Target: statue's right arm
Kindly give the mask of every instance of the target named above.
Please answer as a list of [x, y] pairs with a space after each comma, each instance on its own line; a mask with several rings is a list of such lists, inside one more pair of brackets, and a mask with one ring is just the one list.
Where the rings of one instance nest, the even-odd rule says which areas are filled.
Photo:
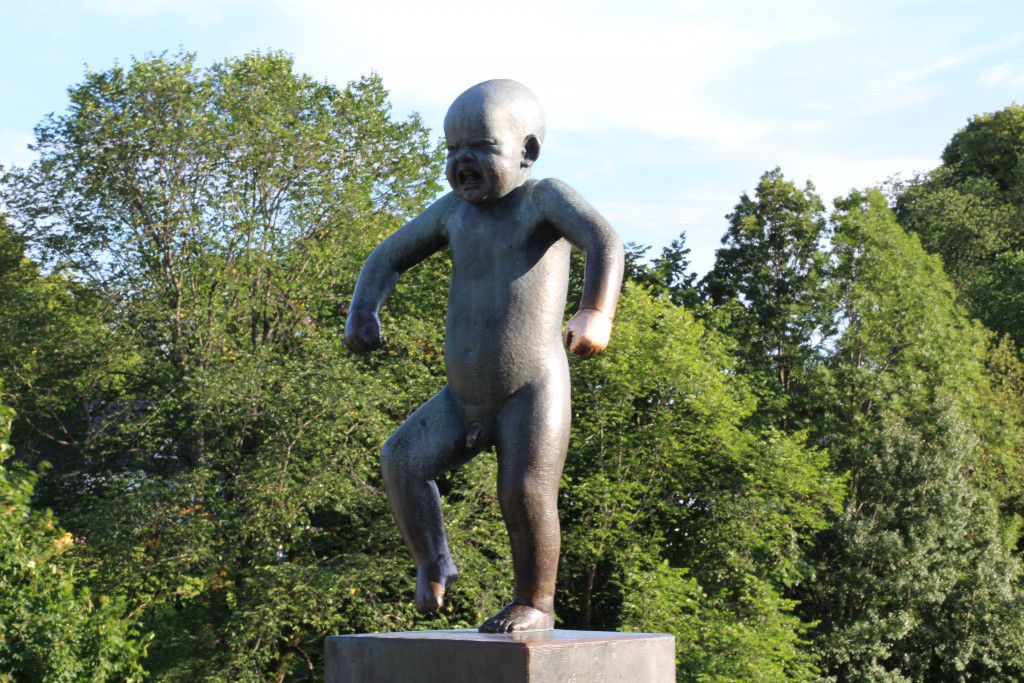
[[405, 224], [381, 243], [368, 257], [359, 274], [346, 320], [345, 331], [345, 342], [353, 351], [369, 351], [381, 345], [379, 312], [402, 273], [444, 247], [447, 242], [446, 218], [457, 198], [452, 192], [436, 201], [420, 214]]

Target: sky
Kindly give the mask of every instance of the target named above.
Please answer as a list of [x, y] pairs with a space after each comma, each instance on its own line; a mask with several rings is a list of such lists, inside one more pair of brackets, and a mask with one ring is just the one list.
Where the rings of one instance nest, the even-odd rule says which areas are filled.
[[685, 230], [695, 270], [710, 268], [730, 211], [742, 193], [753, 190], [761, 174], [777, 166], [799, 185], [811, 180], [825, 201], [898, 175], [905, 178], [937, 166], [947, 140], [974, 115], [1024, 102], [1024, 2], [1017, 0], [963, 2], [904, 0], [875, 1], [779, 0], [751, 2], [507, 0], [503, 2], [268, 0], [138, 0], [50, 1], [0, 0], [0, 165], [30, 164], [33, 126], [48, 114], [67, 109], [67, 88], [81, 80], [86, 69], [101, 70], [161, 52], [191, 51], [203, 65], [256, 50], [283, 50], [293, 55], [297, 70], [339, 85], [375, 71], [391, 93], [395, 117], [418, 111], [439, 139], [445, 109], [463, 89], [488, 78], [513, 78], [533, 89], [546, 109], [547, 135], [534, 177], [558, 177], [576, 188], [613, 224], [625, 240], [653, 246], [652, 255]]

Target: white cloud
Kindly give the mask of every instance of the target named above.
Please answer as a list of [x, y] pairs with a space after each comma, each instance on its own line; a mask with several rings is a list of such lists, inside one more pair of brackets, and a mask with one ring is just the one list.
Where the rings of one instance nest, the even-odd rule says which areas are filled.
[[442, 112], [457, 94], [472, 83], [495, 77], [513, 78], [528, 84], [545, 104], [551, 127], [582, 132], [636, 131], [658, 136], [699, 140], [722, 147], [741, 147], [772, 132], [752, 111], [724, 106], [711, 92], [729, 79], [738, 80], [744, 71], [777, 46], [802, 41], [821, 41], [842, 28], [830, 4], [799, 2], [706, 4], [697, 2], [548, 2], [529, 0], [512, 3], [455, 2], [440, 6], [430, 3], [334, 3], [321, 0], [279, 1], [280, 12], [287, 18], [300, 67], [337, 80], [355, 72], [379, 71], [398, 100], [414, 102], [421, 111]]
[[1018, 32], [1004, 36], [994, 41], [935, 57], [923, 58], [915, 65], [894, 70], [869, 80], [859, 92], [851, 96], [839, 97], [827, 101], [812, 103], [811, 109], [840, 112], [847, 116], [868, 116], [896, 111], [932, 100], [941, 89], [930, 81], [932, 77], [1017, 46], [1024, 40], [1024, 34]]
[[[518, 0], [514, 2], [275, 0], [91, 0], [87, 6], [103, 20], [158, 18], [171, 40], [200, 23], [223, 19], [223, 30], [240, 27], [230, 41], [232, 51], [270, 46], [292, 52], [298, 70], [337, 84], [374, 70], [382, 75], [398, 115], [418, 110], [437, 135], [446, 106], [466, 87], [487, 78], [506, 77], [523, 81], [537, 93], [548, 112], [548, 143], [537, 174], [561, 176], [581, 190], [629, 239], [661, 246], [686, 229], [698, 270], [708, 267], [730, 211], [742, 190], [752, 190], [760, 173], [778, 164], [798, 184], [811, 177], [825, 200], [894, 175], [933, 168], [948, 134], [940, 126], [969, 114], [983, 87], [1024, 87], [1024, 61], [1012, 51], [1024, 42], [1024, 35], [973, 29], [953, 12], [925, 12], [925, 3], [870, 0], [865, 3], [812, 0], [753, 1], [639, 0], [626, 4], [609, 0]], [[0, 162], [27, 161], [26, 136], [0, 135]], [[1021, 22], [988, 17], [992, 26], [1015, 28]], [[923, 11], [902, 11], [919, 3]]]
[[929, 171], [940, 164], [939, 158], [896, 156], [867, 158], [850, 154], [812, 154], [798, 153], [782, 160], [782, 168], [788, 177], [801, 185], [809, 178], [813, 181], [817, 192], [827, 203], [839, 196], [844, 196], [854, 189], [862, 189], [878, 185], [891, 177], [898, 176], [909, 178], [918, 172]]
[[979, 83], [985, 86], [990, 87], [1001, 85], [1008, 85], [1012, 87], [1024, 87], [1024, 65], [1019, 61], [1015, 60], [1001, 63], [983, 71], [979, 77]]

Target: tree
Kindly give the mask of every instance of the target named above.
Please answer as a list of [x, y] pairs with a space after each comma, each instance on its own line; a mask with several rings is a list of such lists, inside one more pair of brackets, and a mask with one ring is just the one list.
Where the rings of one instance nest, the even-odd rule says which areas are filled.
[[969, 312], [995, 331], [1010, 336], [1020, 348], [1024, 343], [1024, 252], [1024, 106], [1012, 105], [997, 112], [973, 117], [963, 129], [955, 134], [943, 153], [943, 165], [903, 186], [897, 186], [896, 208], [900, 223], [919, 234], [926, 249], [941, 256], [946, 269], [958, 289]]
[[765, 419], [791, 431], [801, 427], [799, 396], [806, 381], [805, 377], [831, 322], [829, 293], [824, 286], [828, 259], [822, 244], [828, 234], [823, 205], [810, 182], [801, 190], [785, 178], [778, 167], [762, 175], [753, 198], [744, 193], [728, 219], [730, 223], [713, 267], [700, 284], [706, 299], [726, 315], [724, 324], [738, 342], [742, 370], [758, 377]]
[[[376, 456], [388, 433], [444, 383], [441, 333], [450, 263], [437, 257], [406, 273], [383, 314], [386, 342], [378, 355], [354, 357], [341, 340], [346, 302], [366, 253], [438, 192], [441, 156], [418, 117], [394, 121], [381, 80], [373, 75], [340, 88], [295, 73], [287, 55], [256, 53], [200, 69], [190, 54], [154, 57], [87, 76], [70, 90], [71, 105], [36, 129], [40, 161], [2, 176], [0, 192], [11, 217], [0, 233], [0, 325], [0, 374], [19, 413], [12, 432], [21, 463], [53, 462], [38, 481], [23, 464], [3, 463], [0, 527], [0, 658], [45, 679], [72, 656], [68, 677], [153, 678], [255, 681], [317, 680], [325, 634], [473, 626], [502, 603], [511, 576], [506, 537], [494, 498], [495, 458], [485, 453], [439, 481], [460, 576], [440, 617], [425, 622], [412, 607], [412, 568], [387, 508]], [[902, 192], [899, 209], [946, 262], [971, 311], [984, 301], [1005, 334], [996, 340], [963, 313], [938, 261], [902, 230], [878, 193], [855, 193], [839, 203], [830, 225], [812, 185], [800, 189], [772, 170], [738, 203], [713, 271], [696, 290], [683, 235], [649, 264], [635, 247], [610, 351], [573, 367], [575, 423], [561, 502], [563, 541], [557, 607], [561, 627], [660, 629], [676, 633], [680, 680], [958, 680], [1012, 680], [1024, 675], [1020, 573], [1024, 372], [1014, 345], [1016, 176], [1002, 160], [1015, 149], [963, 137], [943, 168]], [[1013, 139], [1015, 127], [1000, 122], [993, 139]], [[48, 506], [70, 527], [59, 530]]]
[[981, 177], [994, 181], [1000, 191], [1007, 194], [1018, 203], [1024, 200], [1024, 195], [1019, 194], [1024, 188], [1024, 106], [1015, 104], [993, 113], [983, 114], [971, 118], [966, 126], [954, 135], [942, 154], [943, 165], [951, 171], [953, 183], [960, 183]]
[[9, 401], [19, 415], [15, 437], [19, 460], [29, 466], [45, 461], [61, 470], [68, 461], [83, 464], [97, 455], [91, 447], [108, 429], [102, 417], [102, 401], [115, 394], [125, 375], [130, 375], [137, 358], [128, 339], [118, 335], [103, 321], [110, 311], [96, 292], [69, 276], [61, 267], [46, 275], [26, 256], [24, 240], [9, 228], [4, 217], [0, 214], [0, 298], [6, 303], [0, 311], [0, 380], [8, 390]]
[[30, 506], [36, 476], [11, 462], [13, 451], [8, 442], [13, 411], [0, 403], [0, 681], [73, 681], [85, 679], [96, 681], [140, 681], [145, 673], [139, 664], [151, 636], [142, 634], [136, 619], [127, 613], [123, 602], [102, 597], [94, 598], [76, 572], [74, 535], [60, 528], [50, 512], [38, 512]]
[[747, 380], [735, 375], [729, 341], [694, 318], [691, 312], [630, 282], [621, 297], [613, 343], [598, 359], [574, 365], [574, 428], [562, 499], [563, 547], [557, 611], [565, 627], [656, 630], [676, 633], [680, 680], [815, 680], [814, 657], [801, 646], [806, 625], [792, 613], [794, 604], [783, 596], [789, 587], [806, 579], [805, 548], [839, 505], [841, 481], [827, 472], [828, 456], [772, 429], [761, 431], [747, 426], [757, 405]]
[[[90, 354], [89, 377], [59, 393], [89, 407], [90, 419], [79, 422], [83, 454], [68, 453], [45, 479], [43, 500], [73, 522], [84, 575], [95, 590], [120, 597], [155, 635], [144, 663], [157, 679], [281, 680], [318, 677], [323, 636], [330, 633], [408, 629], [426, 624], [411, 606], [411, 567], [388, 511], [377, 462], [379, 447], [397, 424], [444, 382], [440, 347], [448, 262], [434, 258], [406, 274], [383, 315], [387, 342], [382, 352], [366, 358], [350, 355], [341, 338], [344, 305], [367, 251], [436, 193], [441, 159], [419, 119], [392, 121], [381, 81], [373, 76], [340, 89], [294, 74], [286, 56], [253, 54], [199, 70], [191, 55], [153, 58], [93, 74], [71, 89], [71, 108], [38, 127], [39, 162], [6, 175], [2, 189], [16, 231], [46, 272], [20, 258], [24, 281], [99, 303], [76, 310], [118, 354]], [[744, 675], [759, 668], [809, 678], [814, 658], [799, 646], [805, 628], [781, 593], [805, 574], [801, 550], [836, 501], [837, 481], [822, 470], [826, 456], [781, 433], [745, 427], [756, 404], [728, 358], [729, 343], [674, 303], [692, 285], [681, 240], [652, 266], [664, 290], [628, 289], [616, 332], [622, 349], [578, 370], [578, 420], [565, 504], [565, 547], [559, 608], [564, 625], [644, 625], [635, 591], [658, 579], [663, 562], [676, 591], [703, 591], [696, 614], [715, 626], [680, 642], [690, 678], [702, 667]], [[473, 627], [507, 595], [511, 569], [494, 490], [495, 460], [483, 454], [439, 483], [462, 576], [435, 627]], [[75, 337], [58, 334], [16, 348], [27, 353]], [[20, 431], [46, 439], [31, 428], [35, 404], [30, 402]], [[42, 315], [22, 323], [30, 331], [50, 324]], [[653, 487], [652, 470], [668, 472]], [[670, 604], [649, 613], [671, 615]]]
[[[7, 174], [5, 198], [22, 234], [30, 239], [45, 263], [59, 263], [70, 275], [94, 285], [117, 311], [118, 325], [139, 339], [151, 374], [139, 382], [185, 381], [230, 349], [282, 348], [298, 339], [319, 316], [334, 314], [337, 307], [309, 311], [309, 302], [347, 284], [329, 276], [345, 271], [339, 262], [383, 233], [392, 217], [406, 215], [436, 192], [436, 179], [419, 174], [435, 152], [417, 118], [403, 123], [388, 120], [386, 95], [377, 78], [369, 78], [342, 91], [292, 74], [290, 58], [252, 55], [199, 72], [191, 55], [135, 62], [130, 68], [90, 74], [71, 93], [71, 112], [45, 121], [37, 130], [40, 161], [27, 170]], [[174, 458], [188, 466], [202, 456], [203, 434], [195, 432], [176, 440]], [[168, 413], [176, 425], [193, 425], [187, 400]], [[336, 230], [341, 223], [363, 225], [364, 234]]]
[[[3, 196], [19, 236], [42, 261], [51, 289], [62, 287], [100, 301], [91, 322], [102, 330], [97, 343], [116, 341], [117, 356], [84, 353], [99, 380], [60, 392], [88, 409], [75, 434], [84, 451], [71, 451], [42, 482], [43, 499], [71, 521], [82, 548], [83, 572], [97, 591], [122, 596], [156, 635], [145, 664], [158, 678], [207, 677], [254, 680], [316, 675], [323, 634], [408, 627], [419, 622], [406, 596], [408, 563], [388, 514], [375, 456], [389, 429], [443, 380], [436, 321], [443, 317], [443, 260], [410, 274], [389, 310], [391, 337], [386, 354], [367, 360], [352, 359], [340, 340], [345, 304], [366, 251], [436, 193], [440, 168], [439, 151], [418, 119], [392, 121], [383, 84], [374, 75], [339, 89], [293, 73], [291, 58], [273, 53], [248, 55], [199, 70], [192, 56], [156, 57], [88, 75], [70, 90], [71, 107], [37, 127], [38, 162], [3, 177]], [[504, 546], [493, 528], [487, 460], [457, 475], [467, 484], [450, 497], [452, 517], [477, 520], [463, 560], [486, 589], [453, 595], [451, 624], [471, 625], [477, 612], [496, 608], [503, 583]], [[16, 427], [26, 438], [47, 438], [33, 429], [41, 412], [25, 398], [26, 411]], [[35, 352], [55, 336], [0, 350]], [[19, 283], [38, 276], [27, 264]], [[45, 328], [46, 315], [24, 328]], [[26, 384], [25, 396], [46, 393]]]
[[683, 232], [666, 247], [662, 249], [661, 255], [646, 265], [642, 260], [649, 249], [638, 245], [628, 245], [626, 278], [643, 284], [658, 297], [666, 297], [673, 303], [681, 306], [696, 307], [699, 303], [699, 295], [696, 285], [697, 274], [690, 271], [690, 248], [686, 246], [686, 233]]
[[1019, 561], [1013, 554], [1020, 523], [1000, 517], [998, 499], [991, 488], [991, 462], [1000, 460], [1000, 439], [987, 432], [986, 413], [992, 410], [990, 379], [985, 370], [988, 338], [957, 306], [954, 292], [937, 259], [924, 253], [917, 238], [902, 231], [880, 192], [854, 193], [836, 204], [834, 239], [842, 330], [828, 364], [833, 382], [820, 388], [819, 401], [826, 405], [828, 446], [839, 469], [850, 472], [850, 491], [843, 516], [822, 542], [817, 593], [804, 603], [808, 618], [821, 620], [817, 635], [827, 671], [842, 681], [1015, 680], [1024, 674], [1022, 604]]

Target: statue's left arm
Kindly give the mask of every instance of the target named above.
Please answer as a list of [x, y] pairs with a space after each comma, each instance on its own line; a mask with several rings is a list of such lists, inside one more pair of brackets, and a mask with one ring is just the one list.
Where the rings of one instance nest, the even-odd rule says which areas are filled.
[[607, 347], [621, 287], [625, 260], [624, 249], [621, 241], [609, 223], [571, 187], [558, 180], [546, 179], [538, 182], [535, 193], [546, 220], [560, 234], [585, 254], [584, 290], [578, 311], [566, 326], [565, 337], [566, 345], [570, 352], [585, 358], [595, 355]]

